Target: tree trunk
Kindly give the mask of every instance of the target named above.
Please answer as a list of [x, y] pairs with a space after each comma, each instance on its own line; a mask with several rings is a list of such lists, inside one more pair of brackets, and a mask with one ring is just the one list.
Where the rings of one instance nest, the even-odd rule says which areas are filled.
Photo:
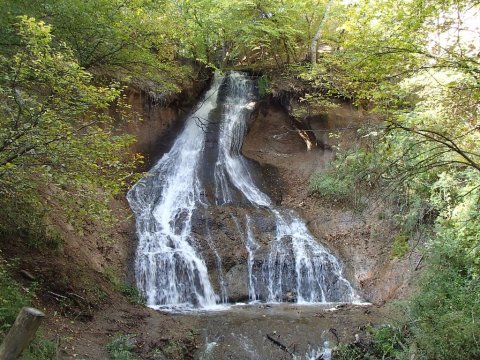
[[318, 43], [320, 38], [322, 34], [323, 25], [325, 20], [328, 16], [329, 11], [331, 6], [333, 2], [333, 0], [329, 0], [326, 6], [326, 8], [319, 25], [317, 30], [311, 42], [310, 49], [310, 56], [311, 64], [314, 65], [317, 63], [317, 53]]

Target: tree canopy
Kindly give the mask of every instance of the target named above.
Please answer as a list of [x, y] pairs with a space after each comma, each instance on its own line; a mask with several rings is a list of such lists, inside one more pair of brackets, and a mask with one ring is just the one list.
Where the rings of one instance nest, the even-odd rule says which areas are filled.
[[[85, 193], [100, 188], [117, 193], [132, 175], [132, 163], [125, 158], [126, 150], [133, 138], [115, 133], [113, 121], [107, 109], [114, 101], [120, 101], [124, 85], [136, 86], [157, 100], [181, 90], [185, 83], [194, 77], [193, 62], [214, 68], [240, 66], [281, 67], [307, 58], [310, 40], [325, 10], [326, 3], [319, 1], [238, 1], [204, 0], [200, 1], [102, 0], [83, 1], [75, 0], [52, 1], [48, 0], [23, 1], [5, 0], [0, 17], [0, 60], [3, 69], [1, 78], [0, 187], [11, 206], [15, 207], [20, 194], [29, 189], [29, 196], [22, 196], [25, 201], [34, 201], [31, 208], [41, 208], [38, 193], [50, 183], [65, 194], [84, 193], [87, 214], [98, 198]], [[10, 220], [14, 221], [18, 216], [13, 214]]]
[[[129, 135], [114, 135], [112, 119], [106, 111], [111, 102], [119, 96], [120, 88], [115, 82], [106, 87], [94, 85], [90, 74], [81, 67], [70, 49], [64, 44], [60, 46], [54, 45], [50, 26], [23, 15], [15, 26], [19, 39], [19, 49], [9, 57], [1, 56], [0, 63], [3, 70], [0, 79], [0, 187], [3, 208], [10, 210], [2, 215], [9, 217], [17, 226], [28, 228], [28, 220], [18, 214], [32, 211], [17, 204], [34, 203], [33, 210], [40, 210], [43, 199], [38, 194], [61, 194], [60, 198], [66, 202], [64, 210], [75, 209], [76, 215], [93, 215], [95, 206], [100, 210], [96, 188], [101, 188], [108, 192], [117, 193], [132, 175], [132, 164], [123, 153], [133, 140]], [[48, 187], [51, 185], [64, 190], [60, 192]], [[83, 201], [75, 201], [72, 197], [82, 197]], [[85, 204], [77, 208], [74, 204]], [[32, 226], [33, 231], [40, 230]]]

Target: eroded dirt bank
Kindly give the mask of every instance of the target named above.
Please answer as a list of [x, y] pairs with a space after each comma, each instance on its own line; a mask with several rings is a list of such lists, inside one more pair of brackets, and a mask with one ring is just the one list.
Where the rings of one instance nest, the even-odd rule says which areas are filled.
[[[308, 151], [305, 144], [292, 127], [288, 114], [283, 107], [270, 102], [265, 102], [259, 107], [256, 115], [252, 119], [242, 150], [244, 155], [257, 161], [261, 164], [276, 167], [279, 175], [278, 184], [281, 188], [282, 197], [281, 204], [294, 209], [302, 215], [312, 233], [338, 255], [344, 262], [347, 276], [365, 300], [381, 305], [389, 300], [403, 297], [408, 290], [408, 284], [418, 260], [418, 254], [412, 254], [402, 259], [392, 259], [391, 250], [394, 239], [397, 234], [394, 225], [388, 219], [392, 217], [392, 210], [380, 202], [368, 203], [361, 210], [352, 205], [323, 200], [309, 195], [308, 190], [310, 176], [315, 173], [325, 171], [329, 163], [335, 156], [334, 147], [339, 146], [353, 148], [358, 147], [361, 140], [357, 133], [359, 126], [369, 121], [375, 121], [369, 115], [348, 104], [341, 104], [338, 108], [310, 119], [309, 123], [316, 136], [325, 146]], [[330, 137], [331, 132], [340, 137]]]

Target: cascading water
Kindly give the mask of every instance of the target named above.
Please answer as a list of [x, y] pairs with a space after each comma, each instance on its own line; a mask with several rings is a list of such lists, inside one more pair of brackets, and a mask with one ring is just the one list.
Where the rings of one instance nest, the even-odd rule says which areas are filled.
[[[145, 178], [139, 181], [129, 192], [127, 197], [136, 217], [137, 236], [139, 240], [135, 264], [137, 285], [145, 296], [148, 305], [190, 305], [204, 307], [215, 304], [216, 298], [209, 279], [206, 265], [197, 249], [191, 230], [192, 213], [201, 203], [201, 189], [197, 174], [199, 160], [205, 145], [205, 133], [191, 116], [184, 129], [169, 152], [162, 157]], [[205, 118], [215, 106], [221, 79], [216, 79], [211, 89], [207, 94], [196, 114], [199, 119]]]
[[[240, 279], [245, 282], [246, 296], [252, 301], [257, 300], [270, 302], [295, 301], [299, 303], [328, 302], [349, 302], [357, 299], [353, 289], [343, 276], [341, 266], [335, 257], [310, 234], [304, 222], [293, 211], [279, 207], [256, 185], [251, 167], [240, 151], [247, 127], [247, 121], [253, 108], [255, 99], [255, 81], [244, 74], [233, 72], [224, 77], [217, 77], [198, 108], [187, 120], [184, 129], [169, 152], [162, 157], [145, 178], [139, 181], [128, 193], [128, 200], [136, 216], [137, 235], [139, 241], [135, 265], [137, 284], [146, 297], [149, 306], [208, 308], [229, 298], [229, 286], [224, 278], [229, 268], [224, 269], [223, 260], [217, 248], [223, 245], [210, 228], [216, 219], [212, 217], [216, 210], [230, 212], [225, 221], [231, 221], [237, 229], [234, 236], [225, 229], [229, 239], [235, 237], [236, 244], [242, 244], [245, 254], [245, 274]], [[211, 251], [214, 261], [206, 261], [206, 251]]]

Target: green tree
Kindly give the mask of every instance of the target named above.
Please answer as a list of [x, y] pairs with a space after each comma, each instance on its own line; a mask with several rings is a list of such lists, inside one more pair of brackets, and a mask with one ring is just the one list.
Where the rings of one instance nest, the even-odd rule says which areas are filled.
[[[306, 59], [310, 47], [310, 43], [326, 9], [327, 2], [315, 0], [297, 1], [290, 0], [281, 2], [270, 0], [240, 1], [211, 0], [193, 1], [177, 1], [176, 14], [184, 25], [186, 30], [183, 37], [186, 53], [195, 58], [218, 67], [242, 65], [252, 65], [261, 67], [282, 66], [286, 64], [292, 64]], [[341, 4], [336, 4], [336, 10]], [[325, 32], [331, 35], [331, 30]]]
[[139, 86], [157, 97], [180, 91], [179, 85], [190, 75], [190, 67], [181, 65], [177, 60], [180, 50], [180, 37], [183, 33], [179, 24], [175, 22], [171, 15], [173, 4], [168, 1], [134, 0], [94, 0], [90, 1], [72, 0], [43, 0], [29, 1], [5, 0], [3, 4], [4, 11], [0, 18], [1, 28], [0, 32], [7, 46], [1, 50], [15, 51], [15, 45], [19, 45], [21, 41], [12, 26], [17, 16], [25, 15], [39, 19], [51, 25], [51, 32], [54, 37], [53, 42], [59, 45], [66, 42], [80, 66], [95, 74], [98, 79], [103, 76]]
[[[2, 215], [10, 218], [4, 220], [2, 225], [13, 223], [28, 229], [28, 221], [22, 225], [22, 220], [32, 212], [41, 218], [42, 208], [48, 205], [48, 199], [56, 198], [66, 205], [67, 215], [69, 210], [80, 219], [84, 216], [109, 212], [106, 204], [108, 197], [121, 191], [133, 173], [133, 164], [126, 156], [124, 151], [133, 141], [132, 137], [113, 133], [112, 120], [107, 114], [107, 106], [120, 95], [120, 88], [114, 84], [109, 87], [97, 87], [92, 82], [92, 75], [81, 68], [70, 49], [64, 45], [60, 49], [52, 45], [53, 38], [50, 26], [25, 16], [20, 18], [16, 26], [22, 47], [11, 57], [0, 56], [0, 66], [5, 69], [0, 78], [0, 188], [3, 208], [10, 209]], [[98, 194], [98, 189], [102, 189], [103, 193]]]

